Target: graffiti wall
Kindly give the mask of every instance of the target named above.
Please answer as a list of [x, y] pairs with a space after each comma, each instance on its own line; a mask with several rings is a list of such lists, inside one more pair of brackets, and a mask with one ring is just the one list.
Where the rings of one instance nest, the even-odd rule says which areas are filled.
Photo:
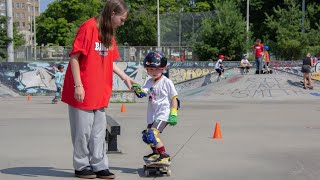
[[63, 64], [66, 68], [67, 64], [63, 62], [59, 63], [46, 63], [42, 62], [24, 63], [11, 63], [0, 63], [0, 80], [2, 84], [17, 92], [22, 95], [26, 94], [30, 94], [45, 95], [54, 93], [56, 89], [55, 83], [52, 79], [54, 73], [53, 66], [57, 66], [59, 64]]
[[[1, 84], [22, 95], [30, 94], [37, 95], [52, 95], [56, 90], [55, 82], [52, 78], [54, 72], [53, 67], [60, 64], [64, 65], [66, 70], [69, 62], [18, 62], [14, 63], [8, 62], [2, 62], [0, 65], [0, 78]], [[184, 86], [200, 87], [213, 81], [213, 74], [215, 73], [214, 66], [216, 62], [170, 62], [167, 67], [167, 72], [171, 80], [176, 84], [178, 89], [183, 90]], [[140, 84], [144, 84], [144, 83], [148, 77], [147, 73], [143, 66], [142, 62], [116, 62], [118, 67], [124, 71], [130, 77]], [[275, 62], [272, 62], [272, 67], [279, 70], [298, 75], [302, 75], [300, 71], [301, 61], [279, 61]], [[123, 81], [116, 75], [113, 76], [113, 90], [118, 91], [125, 91], [127, 88]], [[314, 69], [313, 78], [320, 80], [320, 65], [319, 62]], [[231, 62], [225, 61], [224, 64], [226, 68], [234, 68], [239, 66], [239, 62]], [[129, 99], [129, 95], [116, 95], [115, 99], [122, 99], [118, 97], [125, 97]], [[198, 80], [190, 82], [193, 78]], [[189, 82], [189, 83], [180, 84], [181, 82]], [[252, 62], [252, 63], [254, 67], [254, 62]]]
[[[302, 71], [301, 73], [302, 61], [297, 62], [297, 61], [290, 63], [286, 62], [280, 63], [279, 62], [273, 63], [276, 65], [273, 68], [277, 70], [283, 71], [288, 73], [300, 76], [304, 76], [303, 75]], [[311, 75], [312, 79], [320, 81], [320, 63], [318, 62], [315, 66], [311, 68]]]

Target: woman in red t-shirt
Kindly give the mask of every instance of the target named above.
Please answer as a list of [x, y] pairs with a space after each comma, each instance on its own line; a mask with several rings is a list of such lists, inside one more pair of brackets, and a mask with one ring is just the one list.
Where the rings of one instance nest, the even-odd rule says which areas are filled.
[[113, 72], [117, 74], [131, 90], [131, 84], [135, 82], [121, 70], [117, 66], [114, 61], [120, 58], [115, 39], [115, 29], [122, 25], [127, 18], [128, 12], [128, 8], [123, 0], [108, 0], [100, 15], [87, 20], [80, 27], [75, 38], [72, 51], [69, 55], [70, 59], [69, 65], [66, 72], [62, 96], [62, 101], [68, 104], [72, 141], [74, 149], [73, 154], [73, 163], [76, 177], [85, 178], [115, 178], [114, 174], [109, 171], [108, 161], [105, 150], [106, 122], [105, 109], [108, 105], [112, 91], [112, 86]]

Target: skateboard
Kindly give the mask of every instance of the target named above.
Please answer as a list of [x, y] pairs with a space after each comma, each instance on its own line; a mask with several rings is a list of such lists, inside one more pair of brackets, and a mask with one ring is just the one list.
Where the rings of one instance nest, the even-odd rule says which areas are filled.
[[162, 175], [167, 174], [165, 175], [170, 176], [171, 174], [170, 163], [171, 162], [167, 163], [151, 162], [147, 160], [143, 160], [145, 161], [145, 165], [143, 167], [144, 172], [146, 177], [150, 176], [152, 174], [158, 175]]

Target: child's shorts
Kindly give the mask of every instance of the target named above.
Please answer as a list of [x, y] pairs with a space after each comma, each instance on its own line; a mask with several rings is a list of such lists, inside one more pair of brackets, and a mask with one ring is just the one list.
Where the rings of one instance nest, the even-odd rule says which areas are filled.
[[162, 132], [168, 124], [166, 121], [159, 120], [152, 123], [153, 124], [148, 124], [147, 128], [150, 128], [148, 129], [152, 128], [157, 129], [161, 134]]

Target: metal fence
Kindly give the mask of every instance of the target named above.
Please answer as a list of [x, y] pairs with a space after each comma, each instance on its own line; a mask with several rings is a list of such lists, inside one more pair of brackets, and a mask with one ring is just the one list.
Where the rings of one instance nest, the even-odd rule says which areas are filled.
[[209, 11], [207, 12], [201, 12], [185, 13], [181, 12], [179, 13], [175, 13], [169, 12], [161, 14], [160, 19], [161, 28], [160, 26], [161, 39], [161, 46], [190, 46], [193, 40], [200, 40], [199, 33], [202, 27], [202, 21], [207, 18], [211, 18], [215, 16], [215, 11]]
[[[122, 61], [143, 61], [144, 57], [149, 51], [156, 50], [160, 50], [168, 57], [169, 61], [176, 61], [195, 60], [196, 58], [195, 54], [192, 51], [192, 47], [182, 46], [170, 46], [160, 47], [160, 49], [155, 46], [119, 46], [118, 48]], [[18, 62], [25, 61], [40, 61], [38, 62], [47, 61], [66, 61], [70, 58], [68, 56], [72, 48], [73, 47], [55, 46], [41, 46], [37, 47], [27, 46], [22, 46], [24, 47], [14, 48], [14, 61]], [[6, 52], [6, 47], [0, 47], [3, 52]], [[1, 59], [0, 57], [0, 61], [6, 61], [6, 59]]]

